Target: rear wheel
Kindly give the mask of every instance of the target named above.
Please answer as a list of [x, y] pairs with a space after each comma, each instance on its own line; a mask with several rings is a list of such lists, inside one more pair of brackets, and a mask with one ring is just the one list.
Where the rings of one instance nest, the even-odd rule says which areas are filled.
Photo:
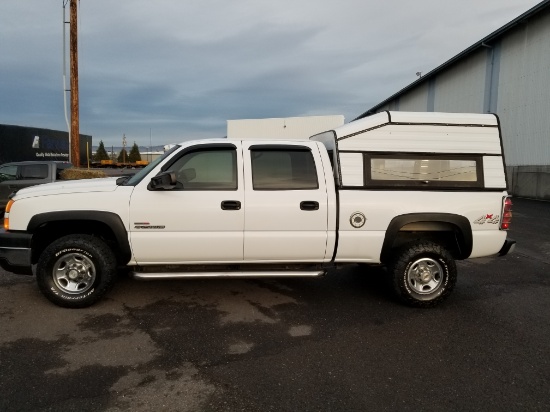
[[396, 251], [388, 268], [389, 273], [391, 277], [393, 288], [399, 299], [412, 306], [421, 307], [430, 307], [438, 304], [448, 297], [456, 284], [457, 276], [456, 264], [450, 253], [441, 245], [427, 241], [418, 241], [406, 245]]
[[69, 235], [56, 240], [44, 250], [39, 259], [37, 266], [37, 282], [42, 293], [51, 301], [60, 306], [74, 308], [80, 308], [92, 305], [111, 289], [116, 278], [116, 260], [112, 251], [102, 240], [90, 235]]

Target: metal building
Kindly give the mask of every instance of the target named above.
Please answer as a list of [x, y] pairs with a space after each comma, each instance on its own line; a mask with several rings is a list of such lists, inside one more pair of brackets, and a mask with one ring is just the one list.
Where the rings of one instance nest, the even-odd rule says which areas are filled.
[[[47, 129], [21, 126], [0, 124], [0, 164], [9, 162], [18, 161], [48, 160], [69, 161], [69, 136], [67, 132]], [[89, 155], [92, 150], [92, 136], [80, 134], [79, 144], [80, 164], [85, 166], [88, 161]]]
[[359, 118], [385, 110], [444, 112], [496, 113], [500, 120], [507, 166], [508, 188], [514, 195], [550, 200], [550, 0], [545, 0], [507, 24], [476, 43], [403, 89], [365, 112]]

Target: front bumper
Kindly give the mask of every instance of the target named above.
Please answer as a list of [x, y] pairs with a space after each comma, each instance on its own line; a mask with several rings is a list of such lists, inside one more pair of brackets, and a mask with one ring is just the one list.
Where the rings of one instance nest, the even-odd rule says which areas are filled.
[[498, 256], [503, 256], [514, 251], [516, 243], [516, 241], [512, 239], [506, 239], [505, 242], [502, 247], [498, 254]]
[[4, 229], [0, 229], [0, 267], [7, 271], [18, 274], [32, 275], [31, 250], [31, 245], [32, 235], [27, 233], [7, 232]]

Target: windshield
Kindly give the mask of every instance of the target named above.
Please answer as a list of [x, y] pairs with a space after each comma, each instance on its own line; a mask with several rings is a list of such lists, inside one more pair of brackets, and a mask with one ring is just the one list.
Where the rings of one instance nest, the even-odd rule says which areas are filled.
[[139, 172], [135, 174], [126, 182], [123, 184], [126, 185], [135, 186], [153, 169], [160, 163], [175, 151], [179, 149], [181, 145], [176, 145], [170, 149], [161, 156], [152, 162], [143, 169], [139, 171]]

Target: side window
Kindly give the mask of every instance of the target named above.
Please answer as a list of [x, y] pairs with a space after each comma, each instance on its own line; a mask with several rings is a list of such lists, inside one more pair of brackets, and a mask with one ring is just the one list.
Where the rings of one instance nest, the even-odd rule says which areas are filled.
[[48, 176], [48, 164], [33, 164], [31, 165], [24, 165], [20, 166], [20, 174], [19, 179], [21, 180], [26, 179], [24, 180], [33, 179], [46, 179]]
[[267, 149], [251, 149], [253, 190], [309, 190], [318, 189], [318, 179], [312, 152], [308, 149], [291, 149], [287, 150]]
[[462, 187], [481, 187], [483, 183], [482, 160], [480, 156], [470, 156], [436, 155], [432, 154], [424, 155], [413, 154], [409, 155], [391, 155], [365, 154], [364, 158], [365, 172], [365, 181], [368, 186], [386, 185], [401, 186], [412, 186], [419, 185], [425, 186]]
[[12, 180], [15, 180], [17, 175], [17, 166], [15, 165], [8, 165], [0, 167], [0, 182]]
[[235, 149], [230, 148], [226, 149], [209, 149], [193, 151], [185, 154], [166, 170], [175, 172], [177, 177], [178, 187], [181, 190], [237, 190], [237, 170], [236, 153]]

